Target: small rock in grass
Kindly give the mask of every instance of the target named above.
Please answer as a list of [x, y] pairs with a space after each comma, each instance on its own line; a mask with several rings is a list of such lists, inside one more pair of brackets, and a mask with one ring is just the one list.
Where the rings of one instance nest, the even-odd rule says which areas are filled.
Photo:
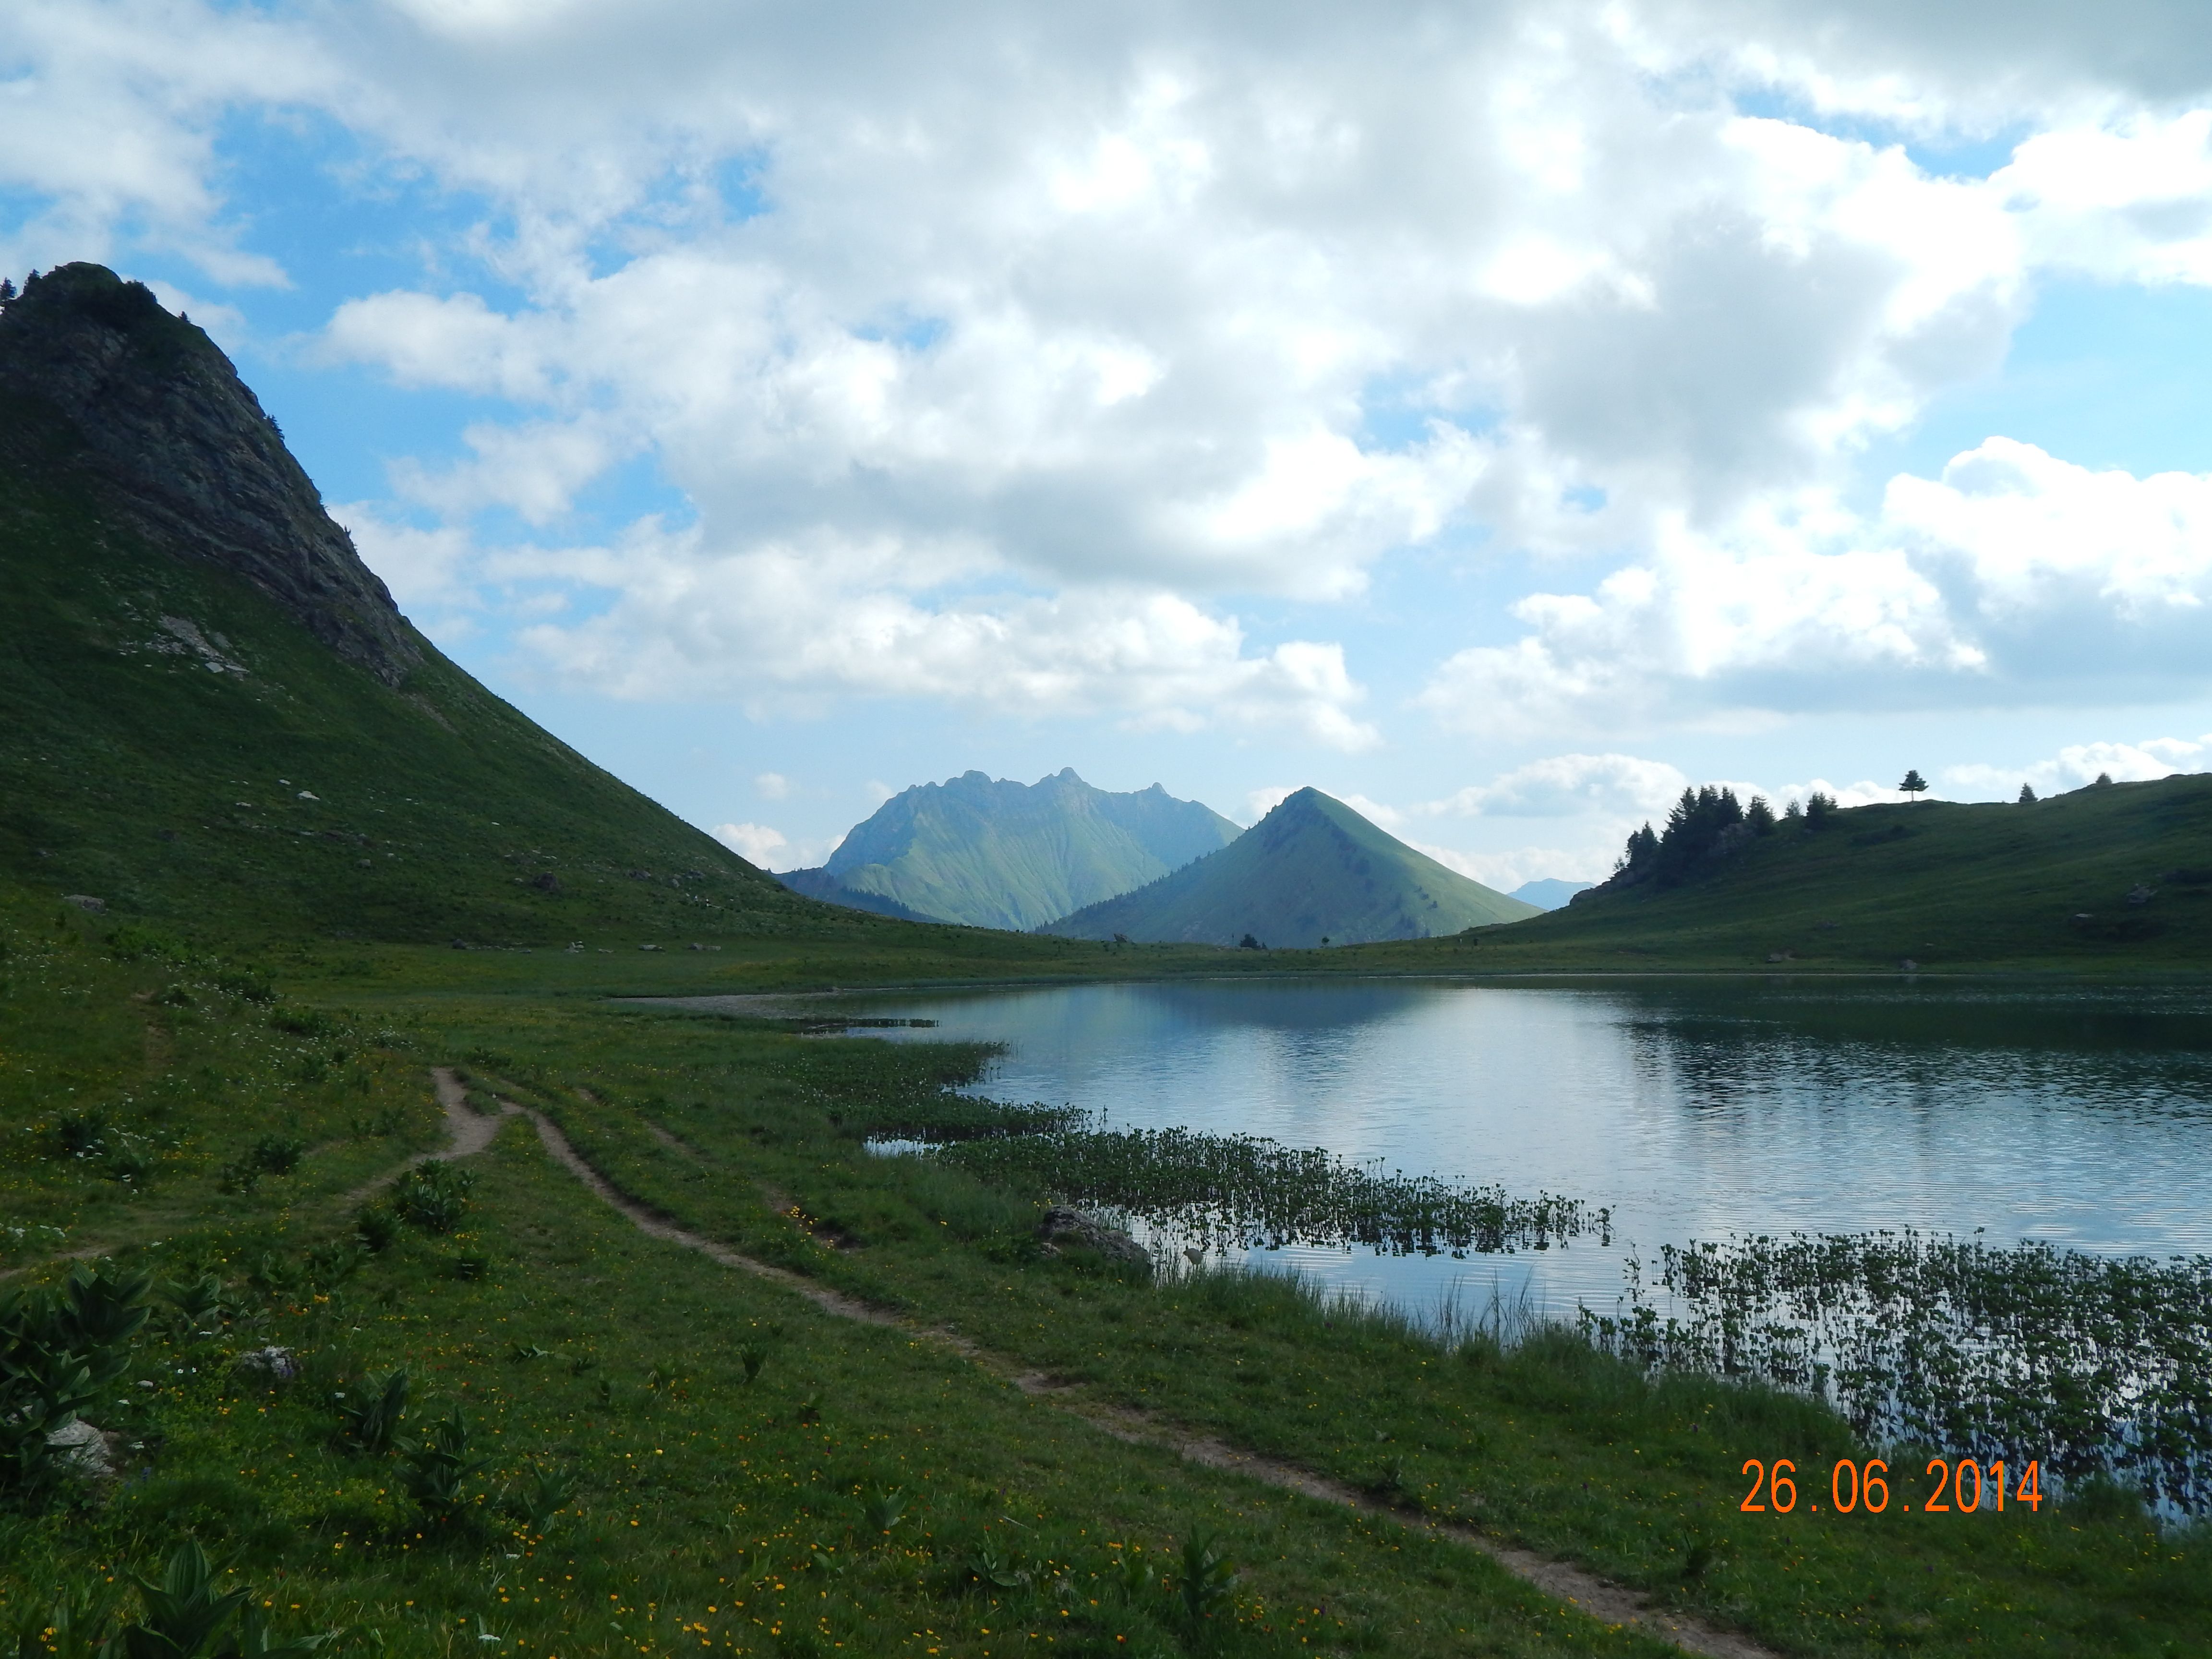
[[234, 1363], [234, 1370], [264, 1378], [272, 1382], [289, 1382], [298, 1374], [298, 1366], [295, 1354], [288, 1348], [272, 1345], [240, 1354]]

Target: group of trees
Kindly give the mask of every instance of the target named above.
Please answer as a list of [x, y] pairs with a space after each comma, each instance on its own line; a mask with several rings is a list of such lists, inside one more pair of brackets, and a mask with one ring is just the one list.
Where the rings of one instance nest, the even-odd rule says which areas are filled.
[[1823, 791], [1813, 790], [1802, 805], [1793, 798], [1778, 817], [1765, 797], [1754, 794], [1746, 805], [1729, 787], [1708, 785], [1694, 790], [1686, 787], [1668, 816], [1663, 830], [1656, 831], [1649, 822], [1630, 836], [1614, 875], [1626, 885], [1647, 880], [1668, 886], [1684, 878], [1698, 864], [1780, 829], [1819, 830], [1839, 808], [1834, 797]]

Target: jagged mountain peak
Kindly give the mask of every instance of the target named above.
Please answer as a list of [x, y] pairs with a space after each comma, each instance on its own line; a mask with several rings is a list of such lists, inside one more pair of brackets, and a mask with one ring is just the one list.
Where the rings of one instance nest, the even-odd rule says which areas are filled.
[[51, 478], [72, 477], [100, 507], [162, 553], [216, 564], [251, 581], [331, 649], [395, 686], [422, 662], [422, 645], [380, 580], [362, 563], [346, 532], [328, 517], [316, 489], [227, 356], [196, 325], [164, 310], [150, 289], [94, 263], [74, 263], [29, 278], [21, 292], [0, 302], [0, 458]]

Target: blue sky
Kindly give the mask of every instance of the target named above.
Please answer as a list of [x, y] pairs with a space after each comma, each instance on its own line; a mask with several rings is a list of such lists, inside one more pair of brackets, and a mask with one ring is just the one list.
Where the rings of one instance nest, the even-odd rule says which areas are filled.
[[1962, 799], [2211, 766], [2212, 61], [2185, 7], [1798, 5], [1735, 0], [1361, 8], [763, 7], [678, 0], [391, 0], [356, 5], [0, 0], [0, 270], [95, 258], [153, 283], [228, 349], [404, 608], [460, 663], [613, 771], [774, 867], [817, 861], [890, 790], [974, 769], [1029, 780], [1068, 764], [1109, 788], [1160, 783], [1243, 820], [1312, 782], [1485, 881], [1602, 875], [1626, 831], [1691, 781], [1879, 799], [1910, 765]]

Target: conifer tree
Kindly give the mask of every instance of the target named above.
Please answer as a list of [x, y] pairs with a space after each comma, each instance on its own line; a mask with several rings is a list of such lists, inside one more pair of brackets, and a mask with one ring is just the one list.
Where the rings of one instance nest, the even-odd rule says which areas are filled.
[[2036, 803], [2038, 798], [2029, 783], [2023, 781], [2017, 801], [2018, 805], [2032, 805]]
[[1909, 798], [1916, 798], [1918, 793], [1927, 791], [1929, 787], [1916, 769], [1908, 769], [1906, 775], [1898, 787], [1900, 792], [1907, 794]]

